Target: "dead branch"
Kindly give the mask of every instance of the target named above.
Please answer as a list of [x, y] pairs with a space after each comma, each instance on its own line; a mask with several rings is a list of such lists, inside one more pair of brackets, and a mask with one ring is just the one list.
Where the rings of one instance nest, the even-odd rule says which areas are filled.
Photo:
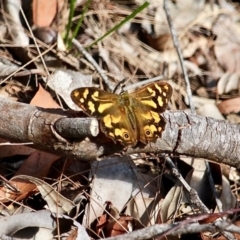
[[[184, 226], [178, 223], [170, 224], [157, 224], [152, 226], [146, 227], [143, 229], [137, 230], [130, 233], [125, 234], [114, 237], [110, 237], [105, 239], [108, 240], [126, 240], [124, 239], [132, 240], [139, 239], [137, 240], [144, 239], [148, 239], [156, 237], [161, 237], [169, 235], [171, 236], [175, 236], [183, 234], [188, 234], [204, 232], [214, 232], [226, 230], [226, 231], [239, 233], [240, 231], [239, 227], [236, 226], [225, 221], [221, 221], [220, 223], [216, 223], [204, 224], [201, 225], [197, 223], [190, 223]], [[180, 225], [179, 227], [177, 226]]]
[[[0, 136], [5, 139], [15, 142], [33, 142], [33, 147], [39, 149], [58, 155], [72, 156], [82, 160], [94, 160], [107, 155], [121, 152], [124, 154], [129, 154], [142, 152], [161, 153], [170, 153], [176, 155], [186, 155], [194, 157], [209, 159], [220, 163], [224, 163], [235, 167], [240, 168], [240, 163], [239, 159], [240, 153], [240, 135], [239, 137], [240, 126], [236, 124], [231, 124], [226, 121], [217, 120], [210, 118], [186, 113], [183, 111], [165, 111], [162, 115], [166, 120], [166, 126], [161, 138], [155, 143], [151, 143], [144, 145], [139, 143], [136, 147], [125, 149], [119, 144], [112, 144], [111, 140], [100, 134], [96, 137], [93, 136], [97, 134], [98, 126], [92, 120], [86, 121], [85, 117], [77, 119], [73, 117], [73, 113], [69, 111], [64, 111], [60, 109], [45, 109], [7, 100], [2, 98], [0, 102], [0, 108], [1, 112], [0, 121]], [[85, 140], [87, 135], [89, 139]]]

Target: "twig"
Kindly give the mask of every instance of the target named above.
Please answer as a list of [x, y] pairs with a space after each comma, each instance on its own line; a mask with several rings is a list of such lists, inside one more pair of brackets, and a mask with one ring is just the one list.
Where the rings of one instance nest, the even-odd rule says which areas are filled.
[[190, 197], [190, 202], [194, 204], [199, 208], [201, 212], [206, 213], [210, 213], [210, 211], [204, 204], [199, 197], [197, 193], [194, 189], [192, 189], [179, 172], [177, 168], [170, 158], [171, 157], [165, 157], [167, 165], [169, 166], [174, 176], [181, 182], [184, 187], [188, 192]]
[[174, 46], [177, 52], [180, 63], [182, 70], [184, 79], [186, 83], [186, 89], [188, 97], [190, 108], [192, 113], [196, 113], [194, 104], [192, 100], [192, 94], [190, 86], [189, 77], [188, 79], [187, 71], [184, 65], [184, 61], [182, 53], [180, 49], [179, 43], [176, 31], [172, 23], [171, 17], [169, 13], [169, 10], [167, 4], [167, 0], [164, 0], [164, 4], [163, 7], [165, 11], [166, 16], [169, 26], [169, 27], [173, 41]]
[[[214, 199], [215, 197], [216, 204], [219, 212], [222, 212], [223, 211], [222, 207], [222, 203], [218, 196], [217, 195], [216, 190], [210, 168], [209, 163], [205, 161], [206, 165], [206, 170], [210, 186], [211, 190], [212, 188]], [[221, 232], [225, 238], [231, 240], [236, 238], [230, 233], [225, 231], [224, 231], [225, 232]], [[215, 221], [218, 222], [222, 220], [218, 219]]]
[[183, 234], [187, 234], [205, 232], [216, 232], [220, 230], [226, 230], [230, 232], [234, 232], [238, 233], [240, 232], [240, 228], [226, 221], [222, 221], [218, 223], [212, 223], [199, 225], [198, 223], [187, 223], [186, 219], [184, 224], [180, 223], [168, 224], [158, 224], [151, 226], [138, 230], [125, 234], [114, 237], [106, 238], [106, 240], [125, 240], [123, 239], [133, 240], [137, 239], [140, 240], [153, 238], [157, 236], [159, 237], [168, 236], [175, 236]]
[[[0, 84], [2, 84], [12, 77], [12, 76], [16, 75], [14, 74], [16, 73], [23, 69], [31, 63], [38, 59], [39, 58], [41, 57], [39, 55], [35, 57], [22, 66], [17, 69], [17, 70], [10, 74], [10, 75], [0, 82]], [[42, 55], [46, 54], [46, 53], [51, 51], [56, 45], [57, 44], [54, 44], [47, 49], [40, 55]]]
[[158, 81], [163, 80], [163, 81], [169, 79], [165, 76], [159, 76], [149, 79], [138, 82], [135, 83], [124, 87], [124, 90], [127, 90], [125, 91], [129, 90], [134, 89], [138, 87], [140, 87], [146, 84]]
[[42, 63], [45, 71], [46, 71], [48, 78], [50, 75], [50, 74], [47, 67], [42, 55], [39, 47], [35, 37], [30, 26], [23, 10], [22, 7], [20, 9], [22, 16], [31, 35], [35, 45], [38, 53], [40, 57]]
[[[164, 0], [164, 3], [163, 8], [164, 8], [168, 23], [169, 27], [172, 37], [174, 46], [177, 52], [180, 64], [182, 69], [183, 75], [186, 85], [186, 89], [188, 97], [188, 99], [190, 107], [192, 113], [196, 114], [196, 112], [194, 104], [192, 100], [192, 92], [190, 86], [189, 77], [188, 79], [187, 71], [184, 65], [184, 61], [182, 53], [180, 49], [177, 33], [172, 23], [171, 17], [169, 11], [167, 3], [167, 0]], [[218, 198], [216, 196], [216, 191], [214, 185], [212, 181], [212, 176], [210, 171], [209, 170], [209, 163], [205, 161], [207, 169], [209, 174], [208, 175], [210, 183], [210, 185], [212, 189], [218, 206], [220, 205], [219, 202], [220, 202]], [[201, 210], [205, 212], [203, 206], [205, 205], [200, 205], [201, 202], [196, 192], [191, 191], [190, 194], [191, 202], [195, 203], [194, 199], [197, 199], [196, 203], [198, 203]], [[222, 232], [223, 235], [229, 239], [234, 239], [234, 235], [224, 232]]]
[[113, 91], [114, 87], [115, 87], [114, 85], [107, 77], [104, 70], [103, 70], [86, 50], [82, 45], [80, 42], [75, 39], [73, 39], [72, 42], [77, 49], [79, 51], [83, 54], [88, 61], [92, 63], [92, 64], [98, 72], [102, 78], [104, 82], [108, 85], [109, 89]]

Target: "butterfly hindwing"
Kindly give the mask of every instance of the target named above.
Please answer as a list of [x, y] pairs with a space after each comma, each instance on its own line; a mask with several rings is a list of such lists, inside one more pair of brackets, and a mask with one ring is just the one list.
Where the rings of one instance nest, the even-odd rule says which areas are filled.
[[134, 112], [136, 116], [139, 135], [139, 141], [145, 144], [149, 142], [155, 142], [158, 137], [161, 137], [161, 133], [162, 133], [165, 127], [166, 123], [162, 116], [160, 115], [167, 107], [169, 101], [172, 94], [172, 86], [165, 82], [159, 82], [155, 83], [149, 84], [137, 90], [131, 94], [133, 100], [134, 106], [140, 106], [138, 107], [134, 107]]
[[126, 146], [133, 146], [137, 144], [138, 138], [136, 129], [133, 128], [133, 126], [130, 121], [126, 111], [127, 109], [122, 107], [121, 112], [116, 106], [115, 110], [110, 112], [101, 119], [100, 125], [102, 132], [103, 132], [108, 136], [114, 140], [114, 142], [118, 141], [122, 144]]
[[165, 127], [166, 122], [165, 121], [162, 116], [160, 116], [157, 112], [150, 110], [146, 107], [141, 107], [143, 108], [139, 108], [135, 109], [135, 113], [137, 117], [138, 135], [138, 137], [139, 141], [145, 144], [149, 142], [155, 142], [158, 137], [161, 137], [161, 134]]

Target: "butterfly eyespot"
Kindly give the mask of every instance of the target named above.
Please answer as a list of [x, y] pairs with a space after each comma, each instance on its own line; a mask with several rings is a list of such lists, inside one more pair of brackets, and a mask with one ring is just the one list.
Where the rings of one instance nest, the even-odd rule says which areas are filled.
[[125, 139], [129, 139], [129, 134], [128, 133], [124, 133], [124, 137]]
[[148, 130], [146, 130], [145, 133], [148, 137], [149, 136], [151, 135], [151, 132]]

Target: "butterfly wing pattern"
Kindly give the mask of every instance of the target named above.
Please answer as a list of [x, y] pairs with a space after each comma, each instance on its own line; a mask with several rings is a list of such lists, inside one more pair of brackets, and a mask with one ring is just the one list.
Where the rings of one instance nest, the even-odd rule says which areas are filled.
[[139, 89], [132, 93], [123, 92], [119, 95], [92, 87], [79, 88], [74, 90], [71, 94], [71, 97], [74, 103], [78, 105], [88, 115], [101, 119], [100, 125], [101, 131], [105, 133], [105, 135], [111, 138], [114, 142], [118, 141], [125, 146], [135, 146], [139, 141], [145, 144], [152, 141], [155, 142], [158, 137], [160, 137], [165, 125], [165, 121], [159, 114], [165, 110], [172, 94], [172, 88], [167, 82], [160, 82], [147, 85]]
[[142, 88], [141, 88], [132, 93], [133, 102], [140, 102], [142, 105], [136, 103], [132, 105], [138, 105], [139, 107], [133, 109], [135, 113], [138, 127], [138, 131], [139, 135], [138, 138], [142, 143], [146, 144], [149, 142], [155, 142], [158, 137], [161, 137], [161, 133], [163, 132], [166, 123], [164, 119], [159, 114], [165, 111], [167, 107], [172, 94], [172, 89], [171, 85], [165, 82], [159, 82], [157, 83], [150, 84]]

